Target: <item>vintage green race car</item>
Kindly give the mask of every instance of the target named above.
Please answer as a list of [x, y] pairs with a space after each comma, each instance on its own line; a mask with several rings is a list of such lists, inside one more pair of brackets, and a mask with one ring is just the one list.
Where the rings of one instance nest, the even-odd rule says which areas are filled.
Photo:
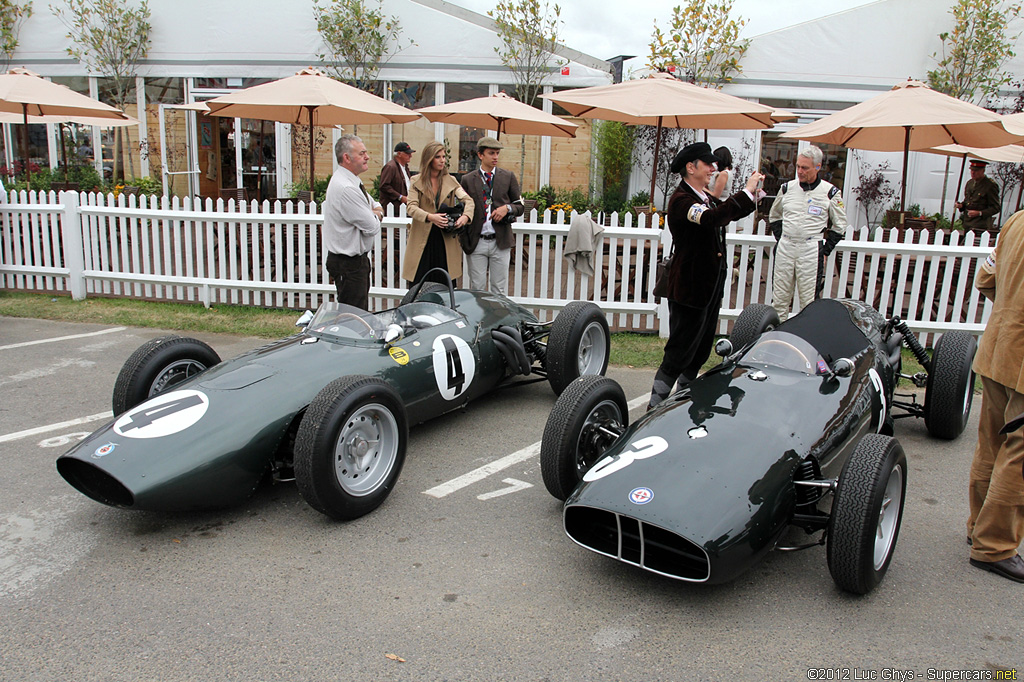
[[415, 285], [397, 308], [374, 314], [346, 305], [324, 303], [301, 332], [223, 363], [205, 342], [174, 336], [157, 338], [141, 346], [126, 362], [114, 386], [114, 419], [57, 459], [57, 470], [72, 486], [96, 501], [121, 508], [166, 511], [197, 510], [235, 505], [248, 498], [264, 479], [295, 480], [302, 496], [314, 508], [336, 519], [354, 519], [381, 505], [396, 483], [405, 459], [408, 427], [463, 406], [513, 378], [531, 374], [546, 377], [557, 395], [579, 375], [605, 373], [609, 354], [609, 329], [604, 313], [594, 303], [575, 301], [563, 308], [553, 322], [541, 323], [530, 311], [500, 295], [454, 288], [449, 284]]

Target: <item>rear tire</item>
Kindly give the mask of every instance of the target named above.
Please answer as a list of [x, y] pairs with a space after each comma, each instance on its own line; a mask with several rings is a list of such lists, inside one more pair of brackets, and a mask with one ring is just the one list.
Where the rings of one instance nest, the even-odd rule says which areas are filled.
[[207, 344], [196, 339], [171, 335], [150, 340], [135, 351], [124, 364], [115, 382], [112, 400], [112, 409], [115, 416], [123, 413], [175, 385], [180, 383], [221, 362], [219, 355]]
[[827, 558], [830, 572], [836, 585], [845, 591], [865, 595], [881, 582], [890, 564], [900, 529], [906, 490], [907, 462], [903, 449], [895, 438], [870, 433], [860, 441], [844, 466], [840, 475], [828, 527]]
[[586, 473], [616, 439], [595, 429], [599, 424], [621, 433], [628, 424], [628, 409], [623, 389], [615, 380], [601, 376], [583, 376], [571, 383], [557, 400], [547, 420], [542, 439], [540, 456], [543, 480], [548, 491], [556, 498], [564, 501], [573, 491]]
[[387, 383], [376, 377], [353, 375], [335, 380], [322, 389], [307, 409], [296, 435], [294, 458], [295, 480], [301, 496], [315, 509], [337, 520], [351, 520], [371, 512], [383, 503], [396, 484], [405, 459], [408, 430], [404, 405], [398, 395]]
[[557, 315], [548, 338], [546, 369], [549, 382], [556, 395], [560, 395], [571, 382], [583, 375], [604, 375], [608, 365], [610, 349], [610, 332], [605, 315], [597, 305], [591, 302], [572, 301]]
[[761, 334], [777, 327], [780, 323], [778, 312], [770, 305], [754, 303], [746, 306], [735, 321], [730, 338], [734, 350], [739, 350], [756, 340]]
[[951, 440], [956, 438], [964, 431], [969, 417], [973, 399], [975, 377], [972, 366], [977, 347], [976, 339], [967, 332], [956, 330], [944, 333], [936, 342], [926, 388], [924, 408], [926, 429], [933, 437]]

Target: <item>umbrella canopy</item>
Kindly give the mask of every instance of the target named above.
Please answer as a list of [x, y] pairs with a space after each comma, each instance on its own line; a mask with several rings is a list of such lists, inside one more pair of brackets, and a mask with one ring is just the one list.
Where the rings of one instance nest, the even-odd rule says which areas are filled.
[[[116, 108], [75, 92], [65, 86], [50, 82], [35, 73], [23, 68], [15, 68], [4, 74], [0, 74], [0, 111], [21, 115], [24, 126], [23, 137], [24, 159], [27, 180], [31, 180], [28, 155], [28, 126], [30, 116], [89, 117], [126, 121], [128, 117]], [[44, 122], [59, 122], [56, 119]]]
[[419, 114], [372, 94], [358, 89], [333, 79], [316, 69], [306, 68], [293, 76], [252, 87], [206, 101], [210, 115], [276, 121], [310, 126], [310, 184], [314, 180], [313, 126], [328, 127], [347, 124], [353, 125], [366, 124], [403, 123], [419, 119]]
[[954, 157], [961, 158], [961, 167], [955, 193], [954, 204], [959, 201], [959, 192], [963, 182], [963, 176], [967, 158], [972, 158], [987, 161], [1009, 163], [1024, 163], [1024, 146], [1018, 145], [1007, 145], [1002, 147], [988, 148], [976, 148], [959, 145], [945, 145], [936, 148], [920, 151]]
[[520, 102], [500, 91], [495, 95], [422, 108], [415, 111], [432, 122], [441, 122], [498, 131], [498, 140], [503, 132], [507, 134], [540, 135], [574, 138], [578, 125]]
[[950, 144], [957, 144], [972, 147], [995, 147], [1022, 141], [1022, 132], [1013, 127], [1004, 127], [1003, 116], [931, 89], [919, 81], [909, 80], [896, 85], [888, 92], [781, 135], [781, 137], [876, 151], [904, 151], [901, 211], [905, 204], [907, 161], [908, 152], [923, 150]]
[[[12, 113], [0, 111], [0, 123], [26, 124], [55, 124], [61, 126], [68, 123], [72, 123], [86, 126], [107, 127], [122, 127], [134, 125], [141, 123], [135, 118], [125, 115], [123, 119], [115, 119], [85, 116], [46, 115], [40, 116], [31, 115], [27, 116]], [[68, 166], [63, 134], [61, 132], [61, 148], [62, 164], [64, 168], [65, 181], [67, 182]]]
[[[774, 108], [745, 100], [711, 89], [681, 81], [667, 74], [656, 74], [648, 78], [625, 81], [610, 85], [569, 90], [540, 96], [558, 103], [572, 115], [590, 119], [610, 120], [635, 125], [652, 125], [658, 128], [654, 157], [654, 168], [657, 169], [661, 127], [701, 129], [765, 129], [773, 127], [772, 117]], [[651, 191], [652, 201], [654, 196], [656, 171], [652, 172]]]

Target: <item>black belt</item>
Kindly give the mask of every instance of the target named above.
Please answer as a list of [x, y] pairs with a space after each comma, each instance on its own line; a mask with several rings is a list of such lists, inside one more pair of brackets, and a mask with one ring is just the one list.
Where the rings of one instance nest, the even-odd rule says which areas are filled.
[[366, 257], [368, 258], [369, 252], [364, 253], [353, 256], [345, 254], [340, 254], [332, 252], [328, 252], [328, 257], [342, 258], [347, 259], [356, 259]]
[[491, 241], [496, 239], [496, 233], [491, 233], [487, 234], [482, 234], [480, 235], [480, 239], [488, 241]]

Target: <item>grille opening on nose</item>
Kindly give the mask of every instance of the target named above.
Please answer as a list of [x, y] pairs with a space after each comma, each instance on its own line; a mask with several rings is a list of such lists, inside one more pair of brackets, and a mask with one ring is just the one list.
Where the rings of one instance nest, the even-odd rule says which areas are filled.
[[96, 501], [108, 505], [120, 507], [131, 507], [134, 503], [134, 498], [131, 491], [109, 474], [89, 463], [76, 459], [58, 459], [56, 466], [60, 475], [70, 484], [84, 494]]
[[706, 552], [696, 544], [677, 534], [634, 518], [586, 506], [570, 506], [564, 510], [564, 527], [570, 538], [584, 547], [659, 574], [687, 581], [702, 582], [710, 578], [710, 561]]

